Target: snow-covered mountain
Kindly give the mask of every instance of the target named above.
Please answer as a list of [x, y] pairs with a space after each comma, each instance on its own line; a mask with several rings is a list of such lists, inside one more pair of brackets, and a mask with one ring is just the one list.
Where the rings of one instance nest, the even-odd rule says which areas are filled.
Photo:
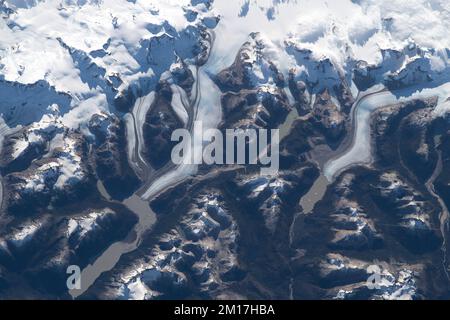
[[[446, 218], [449, 201], [448, 143], [450, 100], [450, 3], [444, 0], [335, 0], [0, 0], [0, 171], [1, 175], [0, 252], [0, 297], [19, 298], [27, 287], [30, 297], [148, 299], [157, 297], [206, 298], [394, 298], [443, 297], [447, 285], [435, 284], [447, 276]], [[206, 128], [281, 128], [280, 174], [260, 177], [251, 169], [171, 164], [172, 131], [181, 127], [193, 131], [194, 120], [201, 120]], [[383, 285], [377, 292], [367, 291], [361, 283], [368, 277], [367, 267], [378, 261], [382, 265]], [[68, 291], [65, 285], [65, 267], [78, 264], [86, 281], [79, 291]], [[442, 266], [425, 290], [421, 279], [428, 277], [433, 263]], [[386, 217], [381, 211], [393, 213]]]

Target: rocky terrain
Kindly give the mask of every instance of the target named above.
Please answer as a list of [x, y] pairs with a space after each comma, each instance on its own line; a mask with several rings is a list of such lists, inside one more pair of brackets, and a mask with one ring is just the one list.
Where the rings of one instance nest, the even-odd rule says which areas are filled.
[[[419, 10], [386, 1], [269, 1], [232, 3], [222, 0], [144, 1], [0, 0], [0, 295], [4, 299], [448, 299], [450, 282], [448, 253], [450, 190], [450, 59], [448, 3], [437, 0], [428, 5], [416, 0]], [[170, 155], [177, 142], [170, 139], [174, 130], [184, 128], [195, 136], [194, 123], [201, 120], [205, 129], [280, 129], [280, 171], [269, 175], [260, 174], [261, 165], [173, 164]], [[74, 291], [66, 286], [68, 266], [80, 267], [82, 286]]]

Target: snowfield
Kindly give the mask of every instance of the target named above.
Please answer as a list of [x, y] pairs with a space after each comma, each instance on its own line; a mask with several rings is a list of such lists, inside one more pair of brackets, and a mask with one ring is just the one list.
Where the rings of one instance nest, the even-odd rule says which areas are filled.
[[[353, 70], [359, 61], [365, 62], [357, 68], [360, 73], [369, 72], [366, 66], [376, 66], [375, 82], [379, 82], [394, 77], [410, 82], [420, 81], [410, 74], [409, 69], [418, 68], [434, 78], [442, 77], [448, 74], [450, 40], [447, 34], [450, 27], [450, 4], [446, 1], [345, 1], [292, 1], [252, 0], [237, 1], [216, 0], [209, 6], [209, 1], [127, 1], [123, 0], [85, 1], [50, 0], [42, 1], [18, 0], [6, 0], [1, 3], [3, 17], [0, 21], [0, 91], [2, 95], [0, 110], [8, 125], [29, 124], [40, 120], [50, 106], [56, 105], [65, 127], [82, 129], [93, 114], [104, 112], [114, 112], [113, 101], [129, 90], [141, 96], [150, 93], [162, 74], [180, 57], [188, 61], [194, 57], [192, 50], [198, 37], [197, 25], [214, 26], [220, 16], [220, 21], [215, 29], [214, 49], [208, 63], [208, 72], [213, 74], [230, 65], [240, 47], [252, 32], [259, 32], [268, 45], [265, 53], [285, 75], [291, 70], [297, 78], [332, 86], [337, 78], [345, 77], [351, 88]], [[413, 43], [421, 52], [413, 54], [406, 49]], [[31, 101], [32, 96], [38, 105], [22, 105], [24, 100]], [[26, 111], [27, 117], [17, 117], [17, 112]]]

